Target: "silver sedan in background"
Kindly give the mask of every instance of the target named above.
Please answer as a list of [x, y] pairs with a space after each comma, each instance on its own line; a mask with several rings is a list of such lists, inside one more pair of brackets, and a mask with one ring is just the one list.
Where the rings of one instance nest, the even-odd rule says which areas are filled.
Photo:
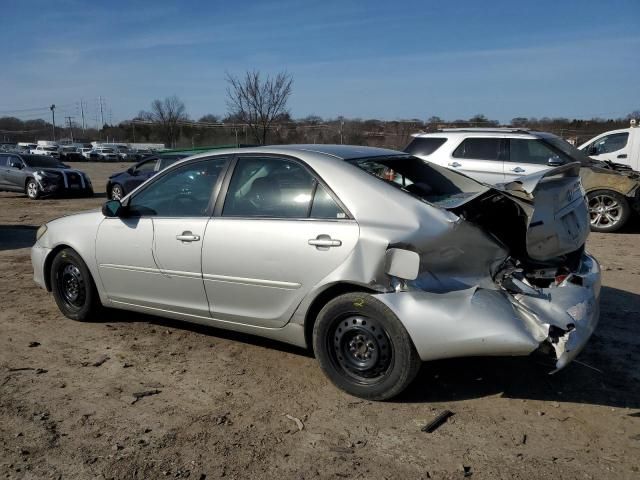
[[527, 355], [539, 350], [552, 358], [556, 369], [563, 368], [583, 347], [597, 324], [600, 275], [598, 263], [583, 250], [590, 226], [577, 164], [564, 165], [499, 187], [482, 184], [466, 176], [397, 151], [364, 147], [320, 145], [298, 145], [219, 150], [182, 160], [157, 175], [120, 200], [106, 202], [101, 211], [75, 214], [49, 222], [40, 228], [32, 252], [35, 282], [52, 293], [61, 311], [70, 319], [89, 320], [100, 307], [125, 309], [254, 334], [313, 349], [322, 369], [337, 386], [358, 397], [383, 400], [401, 393], [414, 378], [422, 361], [452, 357], [495, 355]]

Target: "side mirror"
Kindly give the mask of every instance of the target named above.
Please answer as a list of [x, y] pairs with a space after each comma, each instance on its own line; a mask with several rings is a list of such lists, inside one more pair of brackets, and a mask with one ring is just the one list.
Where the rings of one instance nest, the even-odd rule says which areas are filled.
[[565, 163], [559, 156], [555, 156], [555, 155], [548, 159], [548, 165], [551, 166], [559, 166], [565, 164]]
[[593, 155], [597, 155], [598, 153], [597, 148], [594, 146], [592, 146], [587, 149], [587, 155], [591, 156]]
[[119, 217], [123, 212], [124, 208], [119, 200], [109, 200], [103, 204], [102, 209], [102, 214], [106, 217]]
[[135, 171], [134, 167], [131, 167], [127, 169], [127, 173], [131, 175], [135, 175]]

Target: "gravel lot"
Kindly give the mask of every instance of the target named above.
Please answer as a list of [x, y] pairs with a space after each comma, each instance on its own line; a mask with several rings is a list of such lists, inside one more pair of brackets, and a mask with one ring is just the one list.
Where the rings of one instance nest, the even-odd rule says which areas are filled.
[[[0, 478], [317, 478], [463, 478], [466, 470], [473, 478], [504, 479], [640, 478], [640, 228], [638, 222], [621, 234], [592, 234], [587, 245], [604, 266], [600, 327], [579, 359], [557, 375], [548, 376], [529, 358], [460, 359], [425, 364], [414, 385], [400, 398], [387, 404], [363, 401], [340, 392], [327, 381], [309, 352], [258, 338], [121, 311], [110, 312], [94, 323], [76, 323], [61, 316], [51, 296], [33, 284], [29, 253], [37, 225], [64, 214], [95, 208], [105, 200], [104, 186], [109, 173], [127, 168], [128, 164], [76, 164], [93, 178], [96, 198], [30, 201], [20, 194], [0, 193]], [[456, 414], [432, 434], [421, 432], [419, 428], [446, 408]], [[301, 431], [293, 417], [304, 424]]]

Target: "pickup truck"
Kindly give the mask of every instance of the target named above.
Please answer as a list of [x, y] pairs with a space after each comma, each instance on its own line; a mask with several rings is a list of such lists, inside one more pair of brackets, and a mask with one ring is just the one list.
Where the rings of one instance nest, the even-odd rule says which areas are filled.
[[60, 153], [58, 147], [43, 145], [37, 145], [36, 148], [30, 150], [30, 154], [35, 155], [41, 155], [50, 156], [60, 160]]
[[614, 130], [605, 132], [589, 140], [578, 147], [581, 150], [590, 157], [597, 160], [625, 165], [636, 171], [640, 170], [640, 128], [637, 124], [637, 120], [631, 120], [631, 124], [630, 128]]

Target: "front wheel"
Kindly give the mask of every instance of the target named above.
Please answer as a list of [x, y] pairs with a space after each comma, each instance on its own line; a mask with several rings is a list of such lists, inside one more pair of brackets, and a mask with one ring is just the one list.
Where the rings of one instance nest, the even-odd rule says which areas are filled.
[[52, 263], [50, 277], [54, 298], [61, 312], [70, 319], [82, 321], [87, 320], [96, 313], [100, 306], [100, 301], [91, 275], [86, 265], [80, 256], [73, 249], [67, 248], [57, 253]]
[[622, 228], [627, 221], [631, 212], [627, 199], [619, 193], [607, 190], [598, 190], [587, 194], [590, 219], [591, 226], [591, 230], [597, 232], [614, 232]]
[[371, 295], [362, 293], [349, 293], [332, 299], [319, 313], [313, 332], [313, 347], [320, 366], [335, 385], [348, 393], [358, 397], [374, 400], [387, 400], [399, 394], [412, 382], [419, 370], [421, 362], [414, 345], [403, 325], [389, 308]]
[[32, 200], [37, 200], [40, 196], [40, 188], [37, 182], [33, 179], [29, 179], [27, 182], [25, 189], [27, 197]]

